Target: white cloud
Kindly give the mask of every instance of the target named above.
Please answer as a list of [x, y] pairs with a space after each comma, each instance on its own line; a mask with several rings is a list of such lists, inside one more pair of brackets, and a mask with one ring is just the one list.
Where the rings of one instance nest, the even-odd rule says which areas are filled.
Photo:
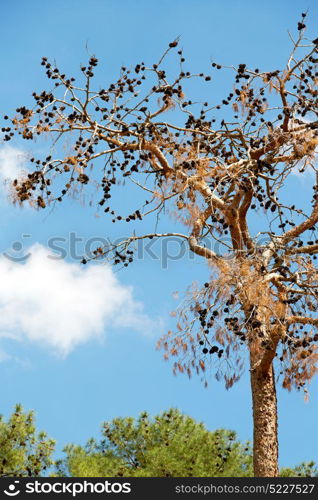
[[24, 175], [28, 171], [25, 167], [25, 162], [27, 158], [26, 153], [18, 149], [8, 145], [0, 147], [0, 200], [3, 201], [6, 196], [10, 196], [11, 184], [14, 179], [19, 178]]
[[20, 176], [25, 170], [24, 164], [26, 160], [26, 153], [18, 149], [8, 145], [7, 145], [0, 148], [0, 177], [1, 181], [9, 180], [11, 181]]
[[151, 334], [155, 331], [155, 324], [143, 311], [143, 305], [134, 299], [132, 288], [121, 284], [110, 267], [103, 265], [92, 265], [84, 267], [79, 264], [48, 258], [49, 250], [37, 243], [28, 249], [31, 256], [23, 263], [15, 263], [4, 256], [0, 256], [0, 338], [12, 338], [18, 341], [29, 340], [52, 348], [56, 353], [65, 356], [78, 345], [92, 339], [103, 338], [106, 331], [115, 327], [123, 327]]

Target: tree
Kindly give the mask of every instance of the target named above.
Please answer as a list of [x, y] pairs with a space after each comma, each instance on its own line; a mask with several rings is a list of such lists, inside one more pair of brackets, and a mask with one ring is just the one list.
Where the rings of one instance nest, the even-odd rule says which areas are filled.
[[9, 476], [15, 476], [19, 477], [28, 476], [40, 476], [48, 468], [53, 464], [51, 457], [54, 450], [55, 442], [47, 437], [46, 433], [41, 432], [37, 435], [34, 423], [34, 416], [33, 412], [24, 412], [21, 405], [16, 405], [15, 411], [9, 418], [6, 423], [0, 415], [0, 477]]
[[[315, 175], [307, 177], [312, 186], [312, 200], [288, 200], [289, 187], [294, 172], [315, 171], [315, 152], [318, 140], [317, 101], [317, 64], [318, 38], [309, 43], [305, 38], [305, 14], [301, 15], [296, 39], [291, 38], [293, 46], [286, 65], [282, 70], [266, 71], [251, 69], [244, 63], [229, 68], [234, 72], [234, 85], [224, 99], [211, 105], [186, 99], [185, 93], [188, 81], [194, 77], [210, 82], [211, 75], [194, 75], [184, 69], [183, 50], [178, 50], [180, 68], [175, 76], [168, 75], [164, 65], [169, 53], [178, 46], [178, 40], [173, 41], [158, 62], [149, 68], [142, 61], [131, 70], [122, 66], [119, 79], [105, 88], [94, 89], [92, 82], [98, 61], [94, 56], [81, 69], [84, 79], [83, 85], [68, 77], [44, 57], [42, 63], [55, 88], [33, 94], [35, 106], [18, 108], [11, 127], [3, 127], [5, 141], [11, 140], [15, 132], [28, 141], [44, 136], [52, 139], [55, 153], [38, 159], [31, 158], [32, 171], [23, 179], [16, 179], [13, 184], [13, 198], [21, 203], [27, 201], [40, 208], [62, 201], [80, 188], [100, 190], [99, 208], [112, 217], [112, 222], [124, 221], [136, 228], [121, 241], [95, 250], [94, 259], [107, 259], [116, 265], [126, 266], [134, 260], [134, 245], [140, 240], [174, 236], [187, 243], [191, 251], [205, 259], [211, 271], [211, 277], [201, 289], [190, 289], [188, 307], [180, 311], [177, 333], [169, 332], [160, 344], [166, 351], [165, 356], [178, 358], [174, 365], [176, 371], [206, 375], [214, 372], [217, 379], [224, 378], [227, 389], [240, 378], [245, 362], [244, 348], [249, 354], [254, 426], [254, 475], [259, 476], [278, 476], [277, 403], [275, 383], [274, 359], [285, 388], [303, 388], [317, 370], [317, 270], [315, 262], [318, 245], [316, 226], [318, 219], [318, 185]], [[121, 215], [111, 204], [112, 193], [132, 183], [138, 204], [129, 215]], [[185, 231], [140, 232], [138, 223], [150, 216], [156, 225], [160, 216], [169, 229], [166, 213], [175, 213], [177, 229], [183, 223]], [[262, 216], [259, 229], [253, 221], [255, 213]], [[226, 68], [213, 61], [212, 66], [216, 71]]]
[[[152, 418], [145, 412], [141, 413], [138, 419], [130, 418], [117, 418], [103, 424], [101, 441], [90, 439], [85, 446], [69, 445], [64, 449], [67, 457], [56, 462], [57, 475], [65, 477], [226, 477], [249, 477], [253, 476], [252, 457], [252, 451], [249, 444], [238, 441], [235, 432], [229, 430], [221, 429], [212, 432], [207, 430], [203, 424], [198, 422], [176, 409], [171, 409]], [[316, 477], [318, 473], [315, 463], [311, 461], [292, 468], [281, 468], [279, 477]]]
[[99, 442], [90, 439], [85, 447], [72, 445], [65, 448], [66, 458], [57, 464], [58, 473], [63, 476], [84, 477], [204, 477], [246, 477], [252, 475], [252, 458], [249, 443], [243, 444], [237, 441], [235, 432], [222, 429], [211, 433], [200, 423], [174, 409], [171, 409], [151, 419], [146, 412], [142, 413], [137, 420], [133, 418], [118, 418], [103, 424], [102, 431], [103, 439]]

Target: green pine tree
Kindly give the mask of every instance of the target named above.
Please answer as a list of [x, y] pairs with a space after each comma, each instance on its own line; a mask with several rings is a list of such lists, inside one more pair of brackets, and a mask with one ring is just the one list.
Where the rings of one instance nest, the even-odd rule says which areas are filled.
[[41, 476], [52, 464], [51, 456], [54, 450], [55, 442], [47, 437], [44, 432], [36, 433], [34, 422], [34, 412], [24, 412], [21, 405], [16, 405], [15, 410], [6, 422], [0, 414], [0, 477], [9, 476], [16, 476], [20, 477], [27, 476]]
[[198, 423], [190, 417], [182, 414], [177, 409], [171, 409], [151, 419], [146, 412], [142, 413], [138, 419], [128, 418], [117, 418], [103, 425], [103, 439], [99, 442], [92, 439], [84, 447], [71, 445], [65, 448], [66, 458], [58, 463], [58, 474], [79, 477], [105, 477], [109, 476], [140, 477], [241, 477], [252, 476], [252, 458], [249, 443], [243, 444], [237, 440], [235, 432], [222, 429], [212, 432], [207, 430], [202, 423]]
[[318, 469], [314, 461], [309, 461], [311, 462], [303, 462], [297, 466], [293, 468], [282, 468], [280, 472], [280, 476], [283, 477], [318, 477]]

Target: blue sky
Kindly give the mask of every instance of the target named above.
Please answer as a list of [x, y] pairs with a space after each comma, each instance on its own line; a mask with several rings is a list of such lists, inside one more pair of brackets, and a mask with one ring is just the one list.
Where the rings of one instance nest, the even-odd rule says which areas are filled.
[[[0, 252], [14, 252], [14, 243], [22, 243], [26, 252], [32, 246], [33, 266], [23, 277], [15, 274], [8, 262], [1, 261], [2, 271], [12, 278], [5, 297], [14, 297], [19, 311], [27, 311], [28, 303], [25, 299], [32, 289], [29, 281], [32, 271], [39, 271], [32, 286], [39, 289], [44, 278], [51, 280], [59, 274], [56, 266], [75, 266], [62, 268], [60, 281], [56, 278], [60, 298], [35, 295], [34, 299], [44, 309], [47, 300], [64, 300], [78, 320], [75, 328], [64, 315], [60, 304], [56, 304], [55, 317], [41, 317], [31, 332], [25, 324], [25, 315], [13, 326], [0, 322], [1, 329], [11, 332], [11, 338], [0, 338], [0, 412], [8, 416], [16, 402], [36, 411], [38, 426], [57, 439], [59, 449], [69, 442], [83, 443], [92, 435], [96, 435], [102, 422], [117, 416], [136, 415], [144, 409], [153, 414], [174, 406], [203, 422], [211, 429], [222, 427], [235, 429], [241, 439], [250, 439], [252, 435], [251, 402], [248, 374], [228, 392], [213, 379], [206, 390], [197, 378], [173, 377], [170, 365], [163, 361], [161, 352], [155, 350], [156, 339], [175, 324], [169, 314], [177, 305], [171, 294], [177, 290], [182, 292], [194, 280], [205, 282], [210, 270], [199, 260], [188, 256], [168, 263], [167, 269], [157, 260], [146, 257], [125, 270], [110, 276], [104, 266], [100, 266], [100, 279], [96, 276], [96, 269], [80, 271], [69, 253], [65, 262], [47, 259], [43, 249], [51, 236], [63, 237], [67, 248], [71, 231], [85, 241], [93, 237], [122, 236], [124, 229], [110, 227], [108, 219], [97, 217], [95, 209], [72, 200], [48, 213], [11, 206], [3, 193], [0, 197]], [[0, 32], [2, 67], [0, 102], [1, 115], [10, 113], [19, 105], [31, 103], [31, 93], [47, 86], [40, 63], [42, 55], [56, 61], [59, 67], [74, 75], [79, 74], [79, 66], [93, 53], [99, 57], [101, 65], [97, 72], [98, 83], [117, 76], [121, 64], [132, 65], [142, 60], [153, 64], [169, 43], [179, 35], [190, 70], [209, 72], [211, 59], [227, 65], [245, 62], [254, 67], [273, 70], [285, 64], [290, 45], [287, 29], [294, 31], [301, 12], [309, 10], [308, 24], [309, 36], [314, 39], [318, 8], [316, 0], [249, 1], [177, 0], [160, 2], [139, 0], [55, 0], [54, 4], [36, 0], [11, 2], [3, 0], [1, 4]], [[292, 465], [303, 460], [318, 460], [316, 428], [318, 409], [318, 378], [310, 386], [310, 400], [305, 404], [302, 394], [279, 390], [280, 459], [281, 465]], [[103, 278], [110, 284], [99, 295], [100, 300], [113, 304], [113, 310], [103, 310], [104, 317], [95, 316], [95, 323], [74, 305], [76, 298], [80, 301], [85, 289]], [[215, 79], [203, 99], [222, 95], [224, 81]], [[0, 144], [0, 161], [11, 157], [13, 167], [18, 160], [13, 151]], [[26, 153], [43, 146], [11, 142], [11, 147]], [[307, 186], [295, 179], [289, 196], [295, 196], [300, 187], [305, 197]], [[36, 269], [36, 256], [39, 263], [49, 262], [49, 267], [42, 276], [42, 268]], [[123, 304], [129, 305], [127, 324], [123, 320]], [[201, 88], [194, 82], [189, 90], [198, 95]], [[55, 323], [61, 335], [50, 330]], [[7, 321], [14, 316], [14, 311], [8, 311]], [[62, 335], [72, 335], [70, 343]], [[106, 330], [101, 334], [99, 320]]]

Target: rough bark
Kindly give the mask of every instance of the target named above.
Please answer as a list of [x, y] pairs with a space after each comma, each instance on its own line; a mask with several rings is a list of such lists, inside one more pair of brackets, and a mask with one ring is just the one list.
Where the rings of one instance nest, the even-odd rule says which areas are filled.
[[253, 455], [254, 477], [277, 477], [279, 473], [278, 466], [278, 443], [277, 402], [275, 381], [273, 365], [272, 364], [266, 373], [259, 367], [251, 368], [251, 381], [253, 408], [253, 421], [254, 425], [253, 446]]

